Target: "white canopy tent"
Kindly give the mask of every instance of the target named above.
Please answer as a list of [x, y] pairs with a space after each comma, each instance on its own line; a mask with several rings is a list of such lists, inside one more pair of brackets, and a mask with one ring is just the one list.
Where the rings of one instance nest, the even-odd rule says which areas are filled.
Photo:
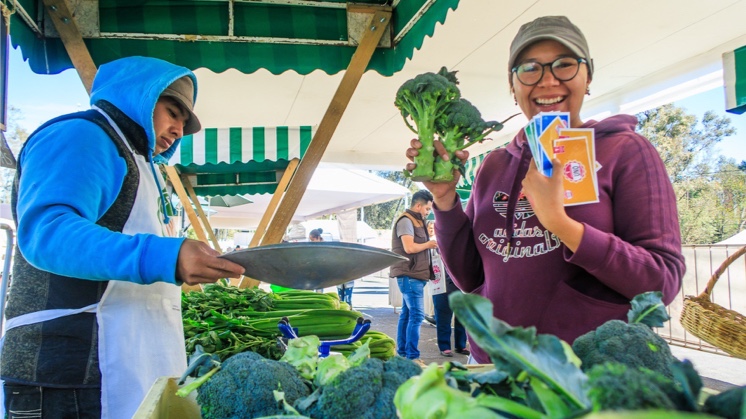
[[717, 243], [715, 244], [728, 245], [746, 245], [746, 230], [744, 230], [724, 240]]
[[[406, 196], [409, 191], [402, 186], [362, 170], [358, 170], [330, 167], [318, 167], [291, 221], [300, 222], [314, 219], [322, 216], [360, 207], [389, 201]], [[249, 204], [233, 207], [211, 207], [209, 219], [211, 226], [215, 228], [250, 229], [258, 225], [271, 198], [271, 194], [246, 196], [253, 202]]]
[[[449, 13], [444, 24], [436, 26], [433, 37], [425, 39], [422, 47], [401, 71], [388, 78], [371, 71], [364, 75], [323, 157], [322, 162], [351, 164], [359, 168], [401, 169], [406, 162], [403, 152], [413, 134], [406, 128], [393, 104], [396, 91], [404, 81], [424, 71], [437, 71], [442, 65], [457, 71], [463, 96], [473, 102], [487, 118], [501, 120], [519, 111], [508, 91], [507, 56], [509, 45], [520, 25], [542, 15], [566, 15], [583, 30], [589, 42], [595, 69], [590, 96], [586, 98], [583, 117], [598, 119], [618, 112], [635, 113], [722, 85], [722, 54], [746, 45], [745, 0], [676, 0], [611, 2], [592, 0], [508, 2], [470, 0], [461, 2], [456, 10]], [[231, 69], [218, 75], [206, 69], [197, 69], [201, 92], [195, 110], [205, 127], [308, 125], [320, 121], [343, 73], [331, 76], [319, 71], [303, 76], [291, 71], [278, 75], [262, 70], [247, 75]], [[526, 123], [521, 116], [510, 121], [503, 131], [492, 136], [493, 141], [474, 147], [471, 152], [475, 155], [506, 142]]]

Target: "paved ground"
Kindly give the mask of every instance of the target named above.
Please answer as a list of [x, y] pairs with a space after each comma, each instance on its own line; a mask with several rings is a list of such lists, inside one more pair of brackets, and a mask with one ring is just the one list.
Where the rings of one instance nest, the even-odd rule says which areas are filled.
[[[375, 276], [370, 276], [357, 281], [354, 289], [352, 301], [354, 309], [359, 311], [372, 320], [372, 329], [382, 331], [395, 339], [397, 332], [398, 312], [388, 304], [388, 279]], [[705, 379], [705, 385], [710, 388], [721, 390], [728, 388], [734, 385], [746, 385], [746, 360], [679, 347], [672, 345], [672, 351], [677, 358], [691, 360], [697, 370]], [[421, 352], [421, 359], [428, 364], [432, 362], [440, 363], [450, 360], [454, 360], [466, 363], [468, 357], [454, 353], [454, 358], [447, 358], [440, 355], [436, 341], [436, 331], [434, 325], [423, 321], [419, 348]], [[326, 291], [336, 291], [331, 288]]]

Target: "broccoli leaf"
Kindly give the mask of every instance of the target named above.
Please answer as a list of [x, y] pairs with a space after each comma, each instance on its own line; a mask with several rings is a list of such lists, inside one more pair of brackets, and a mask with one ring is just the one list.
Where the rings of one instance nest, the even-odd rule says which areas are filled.
[[689, 411], [698, 411], [698, 401], [700, 392], [703, 386], [703, 383], [701, 378], [694, 368], [692, 363], [688, 360], [680, 361], [676, 360], [671, 366], [674, 380], [680, 385], [684, 399], [685, 406], [677, 406], [681, 409], [685, 408]]
[[662, 327], [666, 321], [670, 319], [662, 300], [662, 294], [659, 290], [654, 292], [646, 292], [635, 296], [631, 302], [631, 308], [628, 314], [628, 323], [642, 323], [650, 327]]
[[453, 293], [449, 299], [450, 305], [459, 320], [466, 328], [471, 338], [484, 350], [488, 353], [498, 369], [505, 366], [512, 366], [512, 373], [521, 370], [545, 383], [551, 390], [562, 397], [572, 411], [585, 409], [591, 406], [583, 387], [587, 379], [580, 369], [568, 359], [560, 339], [552, 335], [537, 335], [535, 328], [515, 328], [493, 317], [493, 305], [488, 299], [472, 294]]
[[289, 340], [287, 350], [282, 356], [281, 360], [294, 366], [299, 373], [306, 379], [313, 380], [316, 373], [318, 358], [318, 350], [320, 345], [320, 341], [318, 337], [314, 335], [310, 335]]

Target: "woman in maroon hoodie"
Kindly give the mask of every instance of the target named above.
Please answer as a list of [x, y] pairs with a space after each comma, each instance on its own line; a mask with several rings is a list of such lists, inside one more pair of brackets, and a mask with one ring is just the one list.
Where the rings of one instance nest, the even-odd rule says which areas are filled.
[[[595, 134], [599, 203], [564, 207], [561, 168], [554, 160], [553, 177], [546, 177], [537, 171], [522, 130], [506, 148], [493, 150], [483, 162], [474, 181], [471, 197], [465, 210], [460, 205], [454, 182], [447, 184], [425, 183], [434, 196], [435, 215], [438, 220], [436, 232], [446, 266], [460, 289], [489, 298], [494, 303], [494, 316], [514, 326], [535, 326], [539, 333], [553, 334], [568, 342], [612, 319], [626, 320], [630, 300], [637, 294], [648, 291], [662, 291], [666, 305], [672, 301], [680, 288], [685, 268], [674, 192], [658, 153], [648, 140], [635, 132], [636, 118], [628, 115], [613, 116], [601, 121], [581, 121], [580, 112], [584, 97], [589, 91], [593, 73], [593, 64], [585, 38], [579, 29], [563, 16], [541, 17], [522, 26], [511, 44], [509, 66], [511, 93], [528, 119], [541, 112], [557, 111], [570, 113], [570, 125], [575, 128], [594, 128]], [[472, 342], [473, 362], [488, 363], [490, 358]], [[415, 139], [407, 153], [410, 158], [417, 154], [420, 145]]]

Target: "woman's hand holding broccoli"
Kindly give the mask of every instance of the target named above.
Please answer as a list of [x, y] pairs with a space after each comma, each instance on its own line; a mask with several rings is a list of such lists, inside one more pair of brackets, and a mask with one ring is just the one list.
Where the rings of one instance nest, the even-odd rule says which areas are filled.
[[[453, 180], [444, 183], [440, 182], [424, 181], [423, 184], [433, 195], [435, 204], [439, 210], [447, 211], [455, 206], [457, 199], [456, 185], [460, 178], [460, 173], [455, 169]], [[410, 145], [406, 152], [406, 157], [413, 162], [407, 164], [405, 170], [412, 172], [418, 166], [414, 162], [416, 157], [418, 156], [422, 147], [422, 143], [417, 139], [412, 139]], [[448, 161], [450, 160], [448, 153], [440, 141], [436, 140], [434, 142], [435, 151], [443, 160]], [[465, 150], [459, 150], [455, 152], [455, 156], [464, 164], [469, 157], [469, 152]]]

